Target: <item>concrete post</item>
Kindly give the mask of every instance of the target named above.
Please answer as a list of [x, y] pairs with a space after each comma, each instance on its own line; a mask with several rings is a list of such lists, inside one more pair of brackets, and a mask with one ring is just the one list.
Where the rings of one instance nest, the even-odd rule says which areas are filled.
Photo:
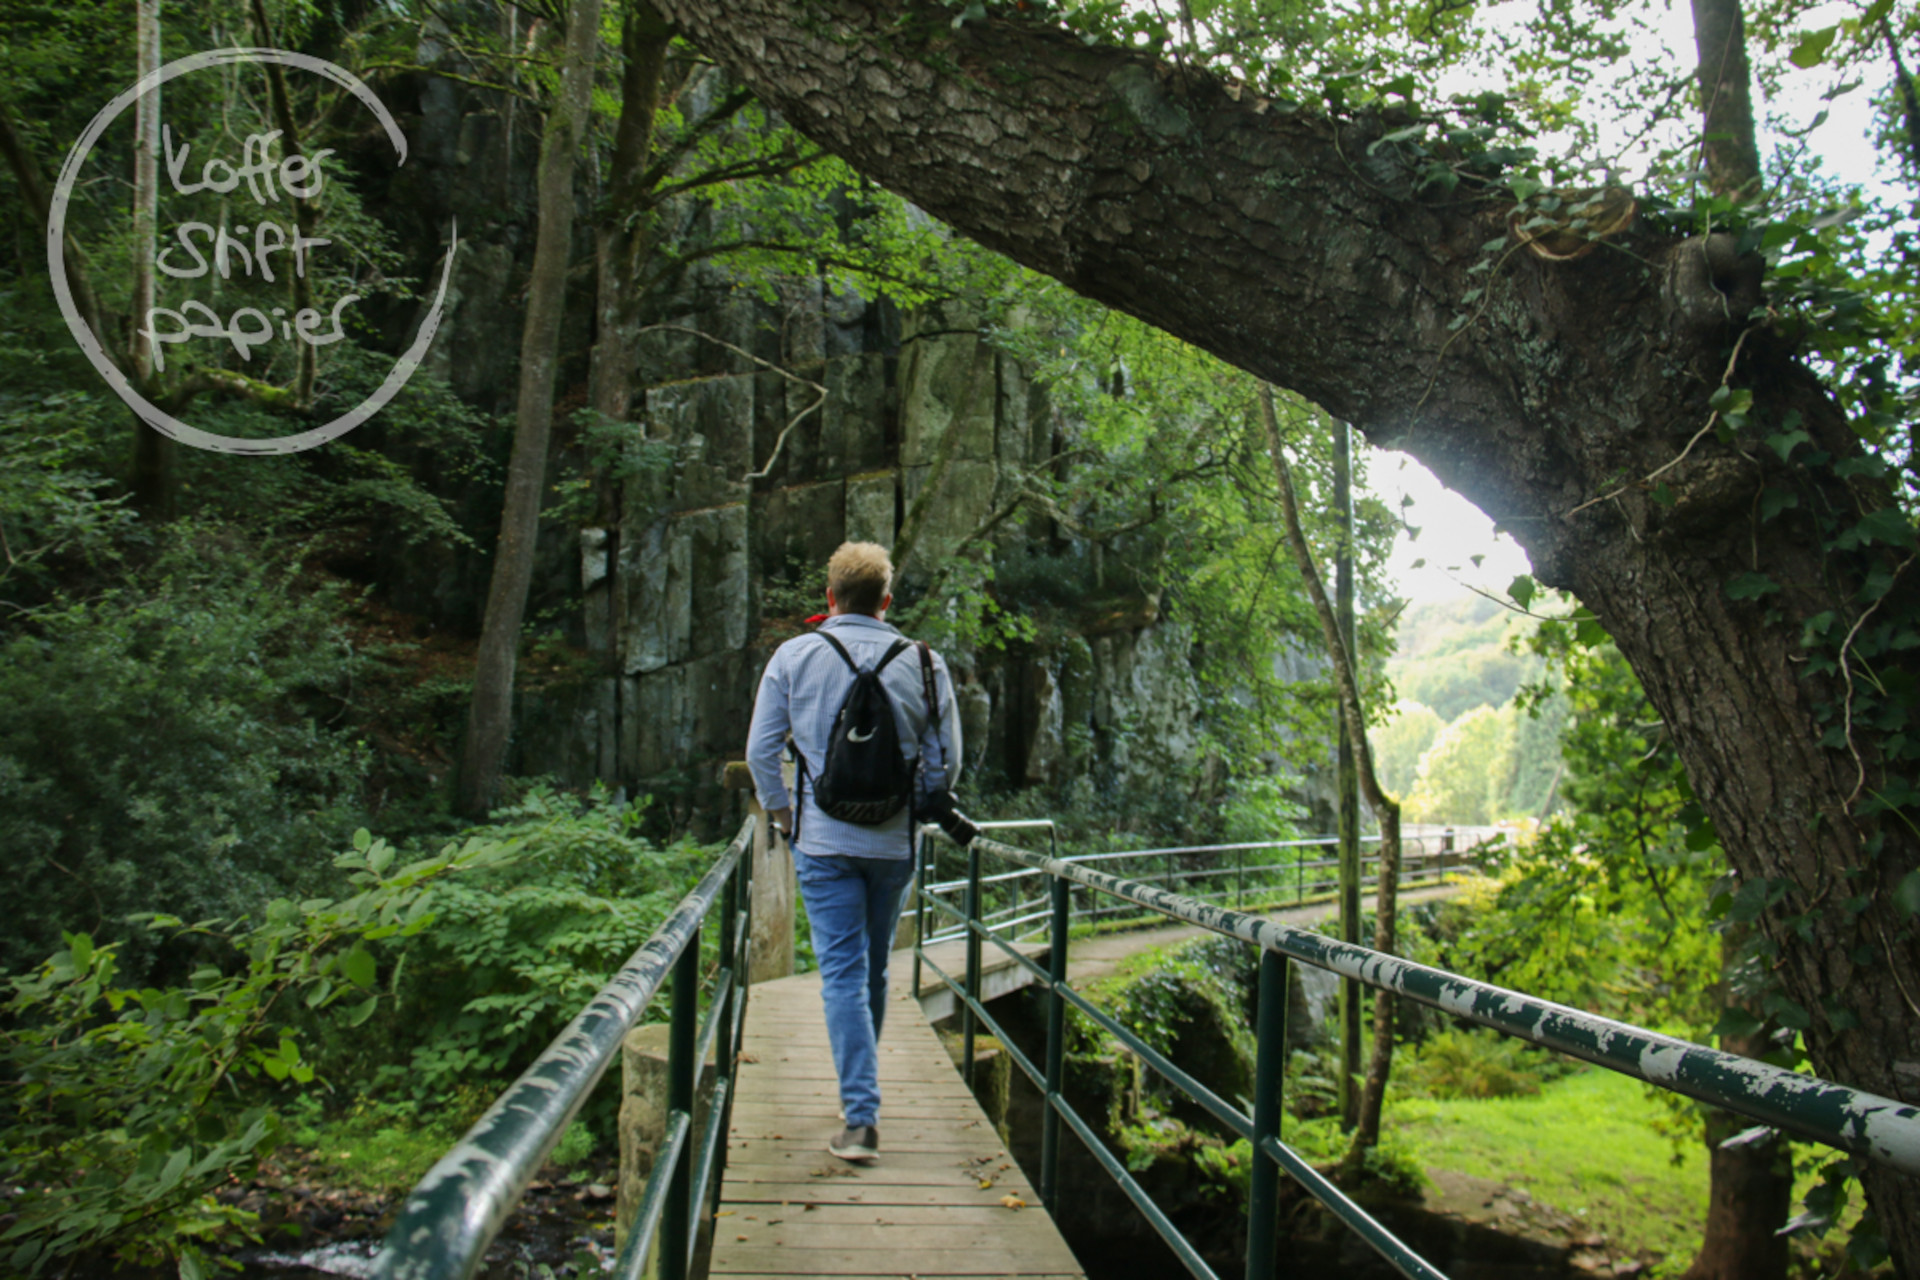
[[[798, 899], [796, 874], [791, 851], [785, 839], [772, 830], [753, 790], [750, 773], [742, 760], [726, 764], [722, 786], [748, 792], [747, 810], [757, 819], [752, 851], [751, 926], [749, 973], [752, 984], [788, 976], [795, 972], [794, 913]], [[783, 766], [787, 784], [792, 787], [791, 766]]]

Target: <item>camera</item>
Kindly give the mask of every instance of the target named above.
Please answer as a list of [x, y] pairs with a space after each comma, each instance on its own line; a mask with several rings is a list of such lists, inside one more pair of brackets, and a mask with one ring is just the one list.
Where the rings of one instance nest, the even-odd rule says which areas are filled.
[[978, 827], [956, 809], [950, 792], [943, 788], [926, 794], [918, 804], [918, 819], [935, 823], [958, 845], [965, 847], [980, 833]]

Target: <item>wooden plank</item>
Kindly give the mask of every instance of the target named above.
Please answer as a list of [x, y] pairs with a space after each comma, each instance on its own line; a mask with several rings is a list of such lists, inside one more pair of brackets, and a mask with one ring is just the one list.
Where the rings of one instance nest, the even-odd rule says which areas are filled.
[[[906, 990], [911, 968], [895, 959], [894, 996], [880, 1056], [882, 1150], [877, 1164], [856, 1166], [837, 1160], [824, 1149], [838, 1121], [839, 1090], [818, 998], [817, 975], [803, 975], [757, 988], [743, 1048], [752, 1057], [740, 1073], [730, 1129], [722, 1212], [715, 1217], [712, 1274], [729, 1279], [826, 1275], [846, 1277], [1043, 1276], [1063, 1280], [1083, 1274], [1026, 1179], [955, 1070], [950, 1055]], [[1008, 1207], [1002, 1198], [1011, 1195], [1033, 1207]]]
[[813, 1206], [748, 1203], [732, 1209], [724, 1209], [715, 1219], [716, 1230], [725, 1233], [729, 1223], [746, 1222], [788, 1221], [803, 1213], [809, 1224], [883, 1223], [895, 1226], [950, 1226], [978, 1230], [982, 1228], [1000, 1229], [1009, 1219], [1009, 1210], [1000, 1205], [876, 1205], [860, 1203], [822, 1204]]
[[[1030, 1275], [1028, 1253], [1018, 1248], [1007, 1248], [981, 1243], [970, 1249], [916, 1251], [905, 1256], [897, 1249], [847, 1249], [796, 1251], [777, 1246], [764, 1247], [736, 1244], [714, 1253], [710, 1274], [758, 1272], [787, 1275], [842, 1275], [850, 1273], [877, 1273], [891, 1263], [894, 1277], [909, 1275], [986, 1276], [1002, 1277]], [[1031, 1274], [1058, 1273], [1066, 1260], [1055, 1260], [1050, 1267], [1044, 1262], [1031, 1267]], [[1045, 1257], [1056, 1259], [1051, 1250]]]
[[[1030, 1254], [1029, 1263], [1059, 1269], [1062, 1263], [1073, 1266], [1070, 1254], [1042, 1221], [1029, 1214], [1030, 1225], [1023, 1229], [1012, 1220], [1027, 1211], [1000, 1210], [1007, 1223], [988, 1227], [948, 1224], [893, 1224], [884, 1220], [877, 1222], [828, 1224], [817, 1222], [815, 1213], [800, 1218], [721, 1225], [722, 1234], [732, 1234], [732, 1243], [764, 1248], [776, 1241], [791, 1249], [861, 1249], [876, 1248], [944, 1251], [965, 1249], [989, 1242], [996, 1244], [1017, 1243]], [[1047, 1257], [1050, 1245], [1066, 1256]]]
[[895, 1185], [855, 1183], [845, 1179], [804, 1179], [788, 1182], [728, 1182], [725, 1203], [732, 1208], [752, 1204], [777, 1204], [803, 1207], [806, 1203], [850, 1205], [905, 1205], [1003, 1208], [1000, 1198], [1011, 1191], [997, 1183], [988, 1189], [958, 1185]]
[[[904, 1121], [901, 1127], [886, 1126], [882, 1127], [882, 1153], [886, 1158], [901, 1153], [924, 1152], [966, 1153], [972, 1156], [1005, 1160], [999, 1149], [989, 1145], [998, 1139], [989, 1129], [983, 1134], [978, 1131], [959, 1132], [930, 1128]], [[822, 1149], [823, 1139], [811, 1135], [782, 1133], [778, 1138], [772, 1135], [738, 1134], [728, 1143], [729, 1160], [746, 1158], [742, 1153], [752, 1151], [785, 1153], [791, 1151], [813, 1152]]]
[[[1031, 1203], [1036, 1199], [1025, 1179], [1010, 1172], [971, 1179], [953, 1169], [873, 1166], [861, 1176], [847, 1176], [845, 1161], [837, 1169], [825, 1163], [836, 1159], [822, 1151], [820, 1164], [744, 1165], [730, 1162], [726, 1175], [728, 1189], [756, 1184], [777, 1186], [812, 1185], [824, 1186], [844, 1184], [851, 1188], [946, 1188], [964, 1192], [994, 1192], [994, 1198], [1011, 1193]], [[986, 1188], [979, 1185], [983, 1181], [990, 1183]]]

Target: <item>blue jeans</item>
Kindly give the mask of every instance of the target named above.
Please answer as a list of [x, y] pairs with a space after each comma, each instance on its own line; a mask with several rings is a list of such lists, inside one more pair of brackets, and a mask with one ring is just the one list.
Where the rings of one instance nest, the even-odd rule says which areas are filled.
[[912, 878], [915, 860], [794, 853], [797, 874], [812, 933], [812, 943], [821, 974], [825, 1016], [847, 1126], [876, 1125], [880, 1101], [877, 1046], [888, 996], [888, 962], [903, 896]]

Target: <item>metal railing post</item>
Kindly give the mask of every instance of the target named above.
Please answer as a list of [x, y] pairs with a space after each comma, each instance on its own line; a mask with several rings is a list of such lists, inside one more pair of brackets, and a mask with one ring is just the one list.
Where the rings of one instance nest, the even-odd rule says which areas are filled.
[[1288, 1000], [1289, 960], [1273, 950], [1261, 950], [1256, 1027], [1257, 1058], [1251, 1144], [1252, 1163], [1245, 1280], [1273, 1280], [1280, 1170], [1275, 1161], [1260, 1149], [1266, 1137], [1280, 1138], [1286, 1049], [1286, 1017]]
[[1245, 891], [1245, 850], [1239, 850], [1236, 857], [1236, 885], [1235, 902], [1236, 908], [1244, 907]]
[[1439, 853], [1439, 877], [1443, 882], [1446, 872], [1447, 855], [1454, 850], [1455, 835], [1453, 829], [1450, 828], [1442, 832]]
[[1065, 1040], [1063, 988], [1067, 980], [1071, 901], [1069, 881], [1052, 874], [1049, 885], [1052, 911], [1050, 939], [1046, 1056], [1046, 1097], [1043, 1104], [1040, 1185], [1042, 1203], [1052, 1210], [1057, 1210], [1058, 1168], [1060, 1121], [1058, 1106], [1062, 1090]]
[[927, 917], [926, 886], [928, 882], [928, 840], [924, 830], [916, 829], [915, 842], [916, 869], [913, 884], [915, 907], [915, 941], [913, 951], [912, 990], [916, 1002], [920, 998], [922, 987], [922, 963], [927, 937]]
[[[744, 998], [744, 973], [738, 957], [740, 903], [745, 900], [750, 888], [743, 882], [750, 873], [752, 858], [744, 858], [736, 866], [723, 899], [723, 911], [718, 940], [719, 971], [715, 981], [729, 984], [723, 1005], [712, 1010], [712, 1016], [718, 1019], [716, 1034], [716, 1097], [732, 1098], [731, 1083], [736, 1064], [735, 1027], [734, 1013]], [[727, 1158], [727, 1145], [724, 1125], [713, 1161], [712, 1188], [716, 1193], [723, 1184]], [[712, 1207], [704, 1196], [699, 1215], [704, 1218]]]
[[981, 912], [980, 853], [979, 846], [975, 843], [968, 846], [968, 875], [966, 895], [965, 972], [965, 991], [961, 993], [963, 1041], [963, 1078], [970, 1089], [974, 1085], [976, 1024], [973, 1002], [979, 998], [981, 961], [981, 940], [979, 933]]
[[[692, 1118], [696, 1075], [700, 1064], [693, 1062], [699, 1018], [699, 932], [694, 932], [674, 966], [670, 1016], [668, 1074], [668, 1114], [679, 1111]], [[661, 1280], [687, 1280], [693, 1225], [691, 1198], [694, 1154], [689, 1145], [681, 1150], [669, 1184], [664, 1209], [658, 1270]]]

